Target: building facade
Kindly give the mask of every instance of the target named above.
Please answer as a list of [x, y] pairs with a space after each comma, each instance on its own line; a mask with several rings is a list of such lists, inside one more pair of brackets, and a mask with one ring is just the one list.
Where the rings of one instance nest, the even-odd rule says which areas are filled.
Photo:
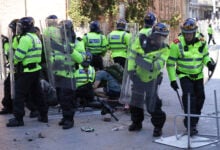
[[220, 4], [220, 0], [187, 0], [187, 5], [189, 9], [188, 14], [189, 16], [203, 20], [206, 19], [210, 19], [217, 18], [219, 19]]
[[6, 35], [7, 35], [7, 28], [10, 21], [16, 18], [21, 18], [26, 16], [30, 16], [34, 18], [36, 26], [40, 27], [40, 20], [44, 21], [47, 16], [53, 14], [57, 15], [60, 18], [66, 18], [67, 0], [0, 0], [0, 16], [1, 32]]

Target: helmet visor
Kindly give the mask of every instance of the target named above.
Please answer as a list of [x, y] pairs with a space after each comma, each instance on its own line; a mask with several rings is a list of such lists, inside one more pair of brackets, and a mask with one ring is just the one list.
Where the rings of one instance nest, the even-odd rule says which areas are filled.
[[17, 23], [16, 28], [16, 35], [21, 35], [23, 32], [23, 28], [21, 23]]
[[182, 26], [181, 27], [182, 33], [192, 33], [196, 32], [197, 28], [196, 24], [192, 22], [188, 22], [186, 23]]
[[153, 33], [151, 36], [152, 43], [159, 48], [162, 47], [163, 43], [164, 44], [167, 37], [168, 36], [160, 35], [162, 34]]

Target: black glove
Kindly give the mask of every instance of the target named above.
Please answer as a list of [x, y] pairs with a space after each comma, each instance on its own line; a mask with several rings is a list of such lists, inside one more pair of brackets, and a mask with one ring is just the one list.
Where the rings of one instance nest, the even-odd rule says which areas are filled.
[[178, 85], [176, 81], [171, 81], [171, 84], [170, 84], [172, 88], [176, 91], [178, 89], [179, 89]]
[[216, 64], [214, 61], [209, 61], [207, 64], [208, 70], [212, 72], [214, 71]]
[[8, 42], [9, 42], [9, 41], [8, 37], [7, 37], [3, 35], [1, 35], [3, 45]]

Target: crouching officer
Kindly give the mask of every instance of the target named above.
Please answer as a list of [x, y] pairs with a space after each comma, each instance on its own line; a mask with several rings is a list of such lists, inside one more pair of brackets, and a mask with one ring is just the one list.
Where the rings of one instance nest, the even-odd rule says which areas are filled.
[[[197, 28], [196, 21], [192, 18], [187, 18], [181, 27], [182, 34], [178, 36], [178, 38], [173, 41], [170, 46], [170, 54], [169, 58], [167, 62], [167, 69], [170, 81], [171, 81], [171, 86], [176, 92], [179, 88], [176, 80], [176, 74], [180, 80], [180, 83], [182, 90], [183, 95], [182, 98], [184, 108], [184, 112], [187, 113], [188, 104], [187, 99], [189, 93], [190, 95], [190, 113], [200, 115], [204, 103], [205, 97], [204, 87], [203, 80], [203, 67], [206, 65], [210, 71], [214, 72], [215, 64], [213, 64], [209, 55], [206, 41], [197, 34]], [[190, 123], [190, 132], [191, 136], [196, 134], [199, 132], [196, 128], [199, 118], [197, 117], [192, 117]], [[187, 121], [187, 117], [185, 117], [184, 121], [184, 125], [187, 129], [188, 126]]]
[[156, 137], [161, 136], [164, 123], [166, 119], [166, 114], [162, 111], [161, 106], [162, 108], [162, 103], [158, 95], [158, 87], [161, 82], [162, 78], [162, 74], [161, 72], [169, 55], [169, 50], [168, 45], [164, 43], [165, 40], [169, 33], [169, 31], [166, 25], [162, 23], [158, 23], [152, 27], [152, 32], [148, 37], [144, 34], [140, 34], [139, 38], [137, 38], [135, 42], [132, 46], [132, 48], [128, 58], [128, 72], [130, 77], [133, 82], [132, 89], [132, 93], [130, 105], [131, 117], [132, 123], [129, 127], [128, 131], [137, 131], [142, 129], [142, 122], [144, 119], [144, 103], [146, 104], [147, 110], [151, 115], [151, 121], [154, 127], [153, 136]]
[[25, 114], [24, 103], [30, 93], [32, 96], [32, 100], [36, 102], [38, 110], [40, 113], [38, 121], [43, 122], [48, 122], [48, 118], [47, 113], [48, 109], [46, 104], [43, 98], [42, 92], [39, 80], [40, 70], [41, 70], [40, 61], [41, 63], [42, 44], [40, 40], [35, 33], [34, 24], [34, 19], [31, 17], [25, 17], [20, 19], [17, 26], [18, 30], [18, 34], [21, 36], [19, 42], [17, 49], [15, 51], [14, 60], [14, 64], [16, 65], [16, 69], [15, 92], [15, 98], [13, 102], [13, 110], [14, 118], [10, 119], [8, 123], [7, 122], [7, 127], [11, 127], [22, 126], [24, 125], [23, 118]]
[[92, 54], [90, 52], [86, 52], [85, 60], [80, 64], [79, 63], [79, 68], [77, 69], [75, 73], [76, 83], [77, 90], [76, 91], [76, 98], [80, 98], [81, 102], [83, 102], [84, 105], [89, 103], [89, 102], [93, 101], [94, 98], [93, 83], [95, 79], [95, 75], [96, 73], [94, 67], [93, 68], [90, 64], [92, 60]]

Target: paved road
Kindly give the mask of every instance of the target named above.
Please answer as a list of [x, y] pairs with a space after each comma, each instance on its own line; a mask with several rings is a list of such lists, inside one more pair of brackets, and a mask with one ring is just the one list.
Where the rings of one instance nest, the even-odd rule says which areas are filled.
[[[57, 111], [57, 109], [50, 109], [49, 122], [48, 124], [39, 123], [34, 119], [30, 119], [28, 116], [28, 110], [24, 119], [25, 123], [25, 127], [11, 128], [4, 127], [7, 120], [13, 116], [10, 115], [0, 116], [0, 150], [39, 150], [37, 149], [45, 150], [68, 150], [72, 149], [81, 150], [125, 150], [150, 150], [154, 149], [159, 150], [174, 150], [178, 148], [168, 146], [160, 144], [154, 142], [155, 138], [152, 137], [152, 133], [153, 127], [150, 122], [148, 114], [145, 115], [145, 119], [143, 125], [143, 129], [139, 132], [128, 132], [127, 128], [130, 123], [130, 115], [122, 111], [118, 111], [116, 115], [119, 119], [119, 123], [114, 120], [110, 122], [103, 122], [99, 111], [87, 112], [77, 112], [75, 119], [75, 127], [69, 130], [62, 130], [57, 124], [61, 116]], [[183, 114], [175, 92], [170, 88], [168, 79], [167, 78], [167, 73], [165, 72], [165, 76], [162, 84], [160, 88], [160, 96], [162, 99], [164, 104], [163, 108], [167, 114], [167, 119], [163, 131], [163, 138], [174, 135], [174, 117], [178, 114]], [[205, 85], [206, 95], [206, 99], [202, 114], [210, 115], [214, 113], [214, 90], [217, 91], [218, 106], [220, 106], [219, 98], [220, 100], [220, 66], [218, 62], [216, 71], [214, 74], [212, 79]], [[211, 119], [201, 118], [198, 127], [200, 134], [216, 134], [215, 120]], [[220, 150], [220, 143], [213, 144], [203, 147], [197, 149], [201, 150]], [[93, 132], [82, 132], [80, 128], [84, 126], [94, 127], [95, 131]], [[181, 117], [177, 121], [178, 131], [183, 132], [184, 130]], [[220, 43], [220, 38], [217, 38], [216, 42]], [[118, 128], [118, 131], [113, 131], [114, 128]], [[2, 90], [2, 81], [0, 87]], [[2, 93], [0, 93], [0, 94], [2, 98]]]

